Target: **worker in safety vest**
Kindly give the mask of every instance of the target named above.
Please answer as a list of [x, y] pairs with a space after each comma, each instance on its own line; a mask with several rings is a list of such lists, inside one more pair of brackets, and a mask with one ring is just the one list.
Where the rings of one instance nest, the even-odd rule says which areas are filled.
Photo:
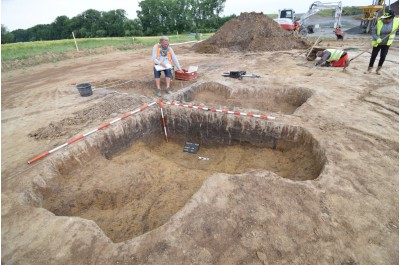
[[341, 50], [333, 49], [325, 49], [327, 50], [317, 52], [317, 56], [322, 58], [314, 65], [317, 66], [325, 66], [340, 67], [344, 67], [349, 65], [349, 57], [347, 53], [347, 52]]
[[373, 47], [369, 64], [367, 71], [364, 73], [371, 73], [376, 57], [380, 51], [380, 57], [376, 71], [377, 74], [380, 75], [380, 72], [391, 44], [392, 44], [396, 34], [396, 32], [399, 28], [399, 19], [395, 17], [394, 12], [391, 10], [383, 14], [378, 21], [375, 28], [372, 31], [372, 38], [373, 36], [372, 45]]
[[160, 97], [162, 96], [160, 82], [161, 72], [163, 71], [165, 75], [166, 83], [166, 91], [169, 95], [171, 92], [170, 86], [172, 74], [172, 61], [175, 65], [178, 71], [182, 69], [177, 58], [173, 50], [169, 45], [169, 40], [167, 36], [162, 36], [159, 41], [159, 43], [154, 45], [152, 52], [153, 67], [157, 90], [157, 96]]

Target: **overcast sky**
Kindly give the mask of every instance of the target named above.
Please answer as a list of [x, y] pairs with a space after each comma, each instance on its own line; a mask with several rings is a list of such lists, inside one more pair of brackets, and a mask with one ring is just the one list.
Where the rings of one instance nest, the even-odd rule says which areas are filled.
[[[118, 9], [124, 9], [127, 13], [128, 18], [132, 19], [135, 18], [139, 0], [1, 0], [1, 24], [5, 25], [11, 31], [18, 29], [26, 29], [34, 26], [38, 24], [50, 24], [59, 16], [65, 15], [71, 18], [89, 9], [94, 9], [98, 11], [108, 11]], [[299, 0], [226, 0], [225, 7], [223, 14], [227, 16], [233, 14], [240, 15], [241, 12], [262, 12], [266, 14], [277, 13], [278, 9], [289, 8], [293, 8], [297, 14], [306, 12], [313, 1]], [[343, 6], [363, 6], [372, 4], [373, 0], [342, 0]], [[324, 3], [337, 1], [327, 1], [319, 0]], [[395, 3], [395, 0], [390, 1]]]

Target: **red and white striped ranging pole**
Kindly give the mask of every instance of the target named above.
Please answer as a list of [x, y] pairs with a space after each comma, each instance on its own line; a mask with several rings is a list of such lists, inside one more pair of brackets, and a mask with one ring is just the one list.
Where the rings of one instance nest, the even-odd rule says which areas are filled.
[[31, 164], [45, 157], [50, 154], [55, 152], [64, 147], [80, 140], [90, 135], [91, 134], [103, 129], [130, 116], [144, 110], [153, 105], [157, 103], [156, 102], [152, 102], [152, 103], [143, 106], [131, 112], [127, 113], [120, 117], [97, 128], [84, 134], [77, 137], [57, 147], [38, 156], [28, 161], [28, 164]]
[[164, 131], [166, 142], [168, 142], [168, 138], [167, 134], [166, 123], [164, 117], [162, 106], [162, 100], [160, 99], [158, 99], [160, 109], [161, 113], [162, 121], [164, 129]]
[[261, 115], [249, 113], [245, 113], [237, 111], [221, 110], [219, 109], [206, 107], [200, 106], [189, 105], [180, 103], [170, 102], [166, 102], [164, 101], [163, 103], [168, 105], [182, 107], [186, 107], [186, 108], [202, 110], [214, 112], [218, 112], [227, 114], [231, 114], [243, 116], [252, 117], [263, 119], [275, 119], [275, 117], [265, 115]]

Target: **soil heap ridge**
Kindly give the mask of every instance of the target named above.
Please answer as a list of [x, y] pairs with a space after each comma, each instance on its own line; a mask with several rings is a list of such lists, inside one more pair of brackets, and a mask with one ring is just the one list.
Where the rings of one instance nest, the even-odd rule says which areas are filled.
[[197, 53], [217, 53], [229, 51], [274, 51], [296, 49], [304, 49], [311, 46], [307, 41], [302, 39], [281, 28], [278, 23], [262, 13], [250, 12], [252, 13], [242, 13], [237, 18], [227, 21], [213, 36], [206, 40], [195, 45], [194, 48]]

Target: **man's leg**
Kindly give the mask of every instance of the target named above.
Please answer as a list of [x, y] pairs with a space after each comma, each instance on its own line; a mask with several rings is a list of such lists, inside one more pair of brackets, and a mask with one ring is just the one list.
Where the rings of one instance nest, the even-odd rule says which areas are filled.
[[378, 63], [378, 67], [382, 67], [383, 64], [388, 53], [389, 47], [391, 46], [383, 45], [381, 46], [380, 59]]
[[157, 72], [156, 70], [153, 66], [154, 71], [154, 75], [156, 84], [157, 92], [156, 90], [157, 96], [161, 97], [162, 96], [161, 91], [160, 82], [161, 84], [160, 79], [161, 74], [158, 70]]
[[347, 54], [341, 58], [337, 61], [334, 61], [331, 63], [332, 67], [344, 67], [346, 66], [346, 62], [348, 59], [348, 54]]
[[375, 47], [373, 47], [371, 54], [369, 65], [367, 71], [364, 72], [364, 74], [368, 74], [372, 71], [375, 60], [380, 50], [379, 46]]
[[156, 92], [158, 97], [161, 97], [162, 95], [160, 85], [160, 78], [155, 78], [157, 90]]
[[166, 90], [167, 94], [170, 94], [171, 92], [170, 88], [171, 80], [171, 70], [169, 69], [165, 71], [166, 86]]
[[370, 60], [369, 64], [370, 65], [368, 66], [372, 68], [373, 66], [377, 56], [380, 50], [380, 47], [382, 46], [376, 46], [378, 47], [373, 47]]
[[160, 83], [160, 78], [155, 78], [156, 86], [157, 89], [161, 89], [160, 85], [161, 81]]
[[380, 71], [381, 71], [382, 66], [384, 62], [390, 46], [384, 45], [382, 45], [381, 48], [380, 55], [380, 59], [378, 63], [378, 66], [376, 70], [376, 74], [381, 75]]

